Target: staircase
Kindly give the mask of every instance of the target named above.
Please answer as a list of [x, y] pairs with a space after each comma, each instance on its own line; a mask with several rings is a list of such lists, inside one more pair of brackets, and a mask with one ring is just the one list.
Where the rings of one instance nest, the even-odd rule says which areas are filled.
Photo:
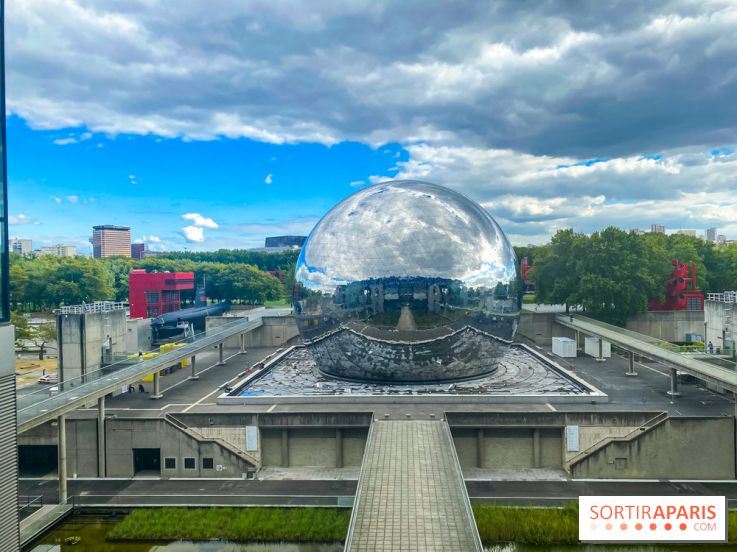
[[164, 420], [171, 425], [189, 436], [199, 442], [206, 442], [215, 443], [255, 467], [256, 470], [260, 470], [262, 466], [261, 458], [240, 448], [232, 443], [220, 438], [214, 437], [209, 437], [204, 435], [195, 429], [188, 426], [172, 415], [167, 413]]

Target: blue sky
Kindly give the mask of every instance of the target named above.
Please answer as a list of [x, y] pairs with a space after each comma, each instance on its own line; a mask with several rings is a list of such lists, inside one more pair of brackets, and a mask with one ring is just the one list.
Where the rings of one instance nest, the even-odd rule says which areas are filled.
[[[70, 242], [85, 249], [94, 224], [131, 225], [133, 240], [147, 242], [152, 249], [193, 249], [227, 247], [262, 247], [264, 236], [286, 233], [308, 233], [317, 220], [334, 204], [368, 182], [370, 175], [395, 175], [397, 162], [407, 158], [407, 152], [395, 143], [376, 148], [354, 142], [343, 142], [330, 146], [318, 144], [276, 145], [242, 138], [199, 141], [132, 135], [107, 136], [103, 133], [91, 133], [85, 128], [33, 131], [21, 117], [11, 116], [8, 120], [9, 204], [14, 217], [23, 216], [24, 225], [15, 225], [16, 234], [34, 239], [40, 244]], [[182, 228], [198, 224], [182, 216], [195, 213], [216, 223], [201, 225], [205, 240], [200, 242], [186, 238]]]
[[6, 0], [6, 77], [11, 236], [34, 238], [36, 246], [70, 242], [86, 251], [92, 224], [130, 224], [134, 239], [146, 239], [152, 249], [207, 249], [261, 246], [266, 235], [304, 233], [336, 202], [357, 188], [387, 178], [421, 179], [448, 186], [476, 200], [494, 216], [514, 244], [543, 243], [559, 228], [590, 232], [611, 225], [627, 229], [663, 224], [669, 231], [717, 229], [731, 239], [737, 237], [737, 5], [727, 0], [673, 0], [663, 3], [556, 2], [520, 3], [515, 0], [447, 3], [297, 0], [181, 2], [174, 11], [165, 0]]

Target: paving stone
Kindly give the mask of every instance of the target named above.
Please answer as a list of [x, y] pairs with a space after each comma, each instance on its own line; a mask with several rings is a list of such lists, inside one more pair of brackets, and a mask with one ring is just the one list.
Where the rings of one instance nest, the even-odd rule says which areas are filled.
[[445, 421], [375, 421], [367, 445], [357, 501], [349, 550], [353, 552], [382, 550], [389, 551], [421, 550], [426, 551], [480, 551], [475, 526], [467, 508], [468, 498], [458, 463], [456, 459], [448, 426]]

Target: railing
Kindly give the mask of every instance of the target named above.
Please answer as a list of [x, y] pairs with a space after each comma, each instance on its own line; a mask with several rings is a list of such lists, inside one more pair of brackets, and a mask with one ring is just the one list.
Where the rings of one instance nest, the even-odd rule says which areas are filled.
[[75, 510], [77, 496], [70, 496], [64, 503], [51, 505], [42, 506], [31, 515], [22, 520], [20, 524], [20, 534], [21, 546], [24, 546]]
[[54, 310], [54, 313], [61, 314], [82, 314], [102, 312], [109, 312], [109, 311], [126, 309], [129, 305], [127, 303], [106, 301], [97, 301], [99, 302], [88, 303], [77, 305], [65, 306]]
[[737, 303], [737, 291], [726, 291], [722, 293], [707, 293], [707, 301], [712, 301], [728, 303]]
[[619, 437], [609, 436], [582, 451], [570, 459], [566, 464], [569, 472], [574, 464], [581, 462], [582, 460], [613, 442], [624, 442], [631, 441], [650, 431], [667, 420], [669, 416], [667, 412], [661, 412], [640, 426], [624, 436]]
[[[18, 423], [21, 425], [66, 405], [73, 401], [79, 401], [94, 393], [117, 386], [121, 387], [142, 377], [167, 368], [210, 346], [215, 345], [239, 333], [248, 331], [262, 325], [261, 319], [264, 315], [273, 313], [277, 316], [283, 315], [292, 309], [274, 309], [257, 313], [248, 320], [237, 320], [213, 329], [182, 340], [177, 343], [187, 345], [161, 354], [154, 358], [137, 361], [125, 360], [65, 381], [34, 392], [17, 396]], [[84, 390], [79, 387], [99, 381], [101, 384]], [[78, 394], [67, 393], [76, 390]]]
[[204, 435], [195, 429], [188, 426], [170, 414], [166, 413], [164, 420], [191, 437], [197, 441], [204, 442], [213, 442], [244, 460], [253, 466], [257, 470], [261, 468], [261, 463], [260, 459], [250, 453], [223, 439], [218, 437], [209, 437]]
[[18, 498], [18, 509], [19, 519], [23, 519], [39, 509], [43, 506], [43, 495], [31, 496], [26, 496], [20, 495]]
[[257, 506], [298, 507], [308, 506], [317, 507], [330, 507], [349, 508], [353, 506], [354, 496], [318, 495], [264, 495], [188, 494], [154, 495], [123, 494], [107, 495], [86, 494], [74, 496], [74, 505], [76, 509], [83, 508], [118, 508], [179, 506], [183, 507], [194, 506], [217, 506], [242, 507]]

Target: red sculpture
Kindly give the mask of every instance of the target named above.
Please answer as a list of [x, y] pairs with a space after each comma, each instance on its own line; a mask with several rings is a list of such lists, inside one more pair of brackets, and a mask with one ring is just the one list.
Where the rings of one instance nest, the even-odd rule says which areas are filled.
[[702, 292], [697, 288], [695, 263], [691, 262], [691, 273], [689, 277], [688, 263], [682, 263], [673, 258], [672, 263], [674, 269], [666, 285], [666, 290], [665, 299], [663, 303], [657, 300], [652, 300], [649, 306], [650, 311], [696, 310], [704, 310], [704, 297]]

